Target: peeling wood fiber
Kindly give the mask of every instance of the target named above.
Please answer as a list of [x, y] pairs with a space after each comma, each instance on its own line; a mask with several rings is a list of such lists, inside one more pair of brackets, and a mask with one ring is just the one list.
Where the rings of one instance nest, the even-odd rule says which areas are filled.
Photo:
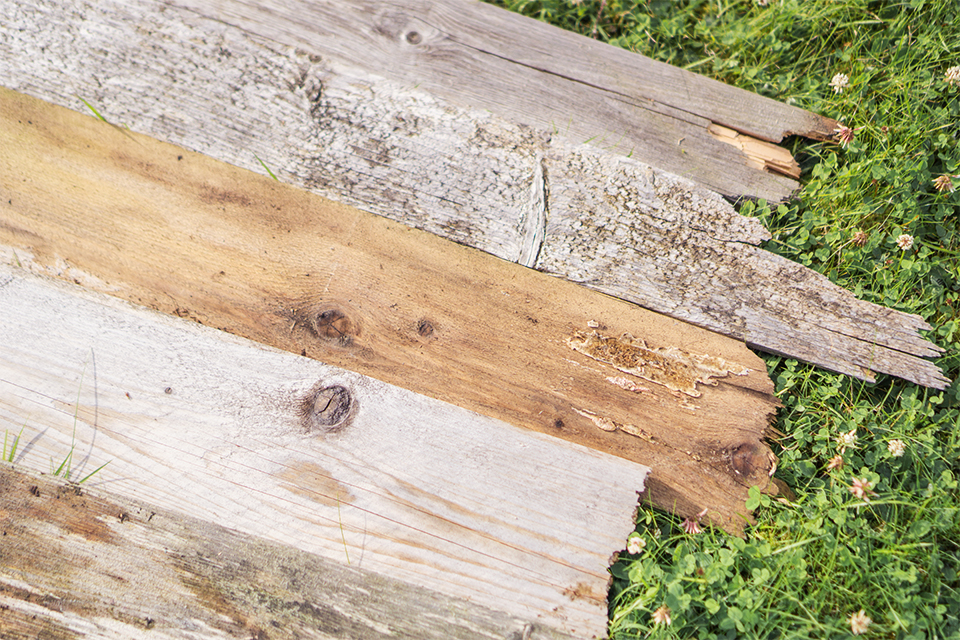
[[[793, 132], [829, 136], [829, 126], [812, 115], [771, 101], [747, 109], [723, 92], [732, 89], [706, 80], [701, 94], [686, 90], [704, 78], [654, 63], [652, 75], [615, 71], [639, 57], [481, 5], [438, 3], [430, 20], [389, 4], [338, 3], [336, 14], [321, 20], [317, 13], [327, 4], [285, 5], [266, 16], [255, 6], [236, 2], [220, 2], [226, 13], [205, 9], [199, 0], [183, 10], [177, 3], [109, 1], [79, 10], [61, 0], [0, 5], [0, 84], [89, 113], [77, 95], [95, 105], [111, 121], [240, 166], [262, 172], [258, 158], [284, 181], [747, 342], [751, 346], [873, 381], [877, 372], [942, 389], [948, 382], [936, 365], [923, 359], [942, 353], [918, 333], [929, 328], [920, 318], [858, 300], [818, 274], [756, 246], [770, 237], [757, 221], [742, 218], [719, 195], [618, 153], [570, 143], [597, 135], [573, 129], [594, 115], [605, 119], [610, 102], [566, 91], [570, 83], [584, 86], [583, 73], [602, 79], [616, 72], [624, 83], [623, 93], [703, 95], [724, 112], [726, 130], [773, 140]], [[512, 73], [494, 73], [490, 56], [459, 66], [461, 47], [478, 50], [472, 19], [487, 16], [487, 48], [495, 60], [509, 59], [514, 22], [551, 34], [549, 54], [577, 60], [579, 80], [567, 81], [562, 93], [579, 96], [577, 104], [529, 79], [522, 88], [495, 83], [482, 92], [470, 88], [477, 77], [489, 82], [515, 81]], [[538, 127], [510, 123], [483, 99], [497, 100], [505, 96], [531, 97], [515, 116]], [[529, 38], [512, 38], [525, 69], [553, 65]], [[699, 157], [684, 142], [684, 166], [666, 167], [695, 178]], [[564, 117], [544, 124], [552, 104], [568, 109]], [[685, 134], [656, 124], [657, 136], [667, 132], [673, 144]], [[391, 63], [362, 68], [369, 56], [383, 56]], [[633, 144], [619, 132], [602, 144]], [[736, 189], [762, 196], [758, 181]], [[713, 138], [708, 121], [703, 129], [711, 144], [734, 148]], [[775, 123], [766, 129], [750, 129], [744, 121]], [[458, 98], [445, 92], [463, 84], [465, 93]], [[745, 174], [750, 181], [768, 175], [755, 169]], [[725, 180], [733, 159], [722, 158]], [[370, 10], [365, 23], [352, 12]], [[355, 34], [357, 23], [374, 25]]]

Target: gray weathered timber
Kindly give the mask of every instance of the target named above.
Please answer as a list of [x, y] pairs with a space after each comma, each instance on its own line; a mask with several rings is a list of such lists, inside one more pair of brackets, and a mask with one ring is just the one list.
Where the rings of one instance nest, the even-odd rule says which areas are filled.
[[342, 640], [368, 639], [557, 640], [574, 637], [547, 626], [485, 608], [474, 603], [418, 587], [361, 568], [339, 563], [287, 546], [239, 533], [217, 524], [50, 477], [29, 473], [0, 461], [0, 528], [4, 532], [0, 563], [0, 637], [62, 639], [83, 637], [100, 638], [203, 639], [248, 638]]
[[[106, 463], [88, 485], [315, 554], [351, 569], [366, 570], [504, 613], [508, 617], [587, 638], [606, 633], [609, 558], [623, 548], [649, 468], [592, 449], [513, 426], [372, 379], [91, 292], [82, 287], [34, 276], [18, 268], [0, 267], [0, 431], [24, 434], [14, 462], [23, 468], [47, 472], [72, 450], [71, 478], [79, 479]], [[338, 423], [314, 399], [319, 389], [344, 388], [351, 401]], [[30, 582], [8, 563], [5, 537], [0, 563], [5, 577]], [[116, 573], [99, 564], [104, 580]]]
[[[265, 19], [256, 36], [185, 9], [148, 0], [100, 3], [79, 8], [59, 0], [0, 6], [0, 84], [75, 109], [86, 110], [77, 95], [95, 104], [110, 120], [234, 164], [262, 172], [257, 156], [283, 179], [329, 197], [583, 284], [660, 312], [742, 340], [760, 349], [780, 353], [870, 381], [878, 371], [940, 389], [948, 382], [937, 367], [924, 359], [942, 351], [917, 334], [928, 327], [920, 318], [860, 301], [815, 272], [755, 247], [770, 236], [757, 221], [741, 218], [721, 197], [682, 179], [615, 153], [571, 143], [554, 131], [515, 125], [488, 112], [455, 106], [409, 83], [397, 83], [329, 56], [325, 44], [355, 35], [330, 26], [314, 49], [283, 46], [278, 24]], [[584, 101], [570, 117], [576, 121], [596, 107]]]
[[837, 122], [724, 84], [483, 3], [469, 0], [326, 0], [318, 1], [296, 0], [170, 0], [169, 5], [186, 7], [271, 40], [338, 58], [408, 86], [415, 85], [456, 105], [488, 110], [511, 121], [559, 132], [577, 143], [590, 140], [603, 147], [632, 155], [641, 161], [694, 180], [727, 195], [760, 197], [780, 201], [798, 187], [795, 180], [753, 168], [744, 152], [715, 138], [708, 130], [712, 122], [774, 143], [793, 133], [824, 139], [831, 137]]

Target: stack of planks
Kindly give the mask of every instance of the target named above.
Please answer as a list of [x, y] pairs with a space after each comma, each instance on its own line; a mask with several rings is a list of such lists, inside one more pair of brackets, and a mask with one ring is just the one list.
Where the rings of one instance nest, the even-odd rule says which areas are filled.
[[[796, 163], [773, 143], [794, 133], [826, 140], [836, 123], [486, 6], [470, 3], [159, 1], [107, 2], [81, 8], [60, 0], [0, 7], [0, 83], [19, 92], [0, 89], [0, 244], [7, 266], [0, 273], [0, 422], [25, 438], [13, 458], [20, 468], [70, 455], [64, 474], [75, 480], [107, 463], [87, 484], [118, 494], [92, 497], [7, 468], [0, 477], [0, 521], [14, 549], [0, 560], [0, 632], [26, 636], [47, 627], [60, 633], [136, 635], [142, 627], [174, 637], [266, 636], [271, 637], [589, 637], [605, 635], [607, 564], [631, 530], [637, 491], [655, 505], [740, 533], [750, 517], [743, 504], [750, 486], [774, 492], [775, 458], [764, 440], [778, 403], [763, 363], [742, 341], [866, 379], [881, 371], [940, 388], [948, 382], [926, 358], [938, 350], [917, 335], [920, 319], [861, 302], [816, 274], [757, 247], [769, 235], [757, 221], [739, 217], [723, 196], [783, 199], [796, 187]], [[156, 572], [165, 597], [128, 567]], [[48, 103], [84, 110], [86, 101], [114, 125]], [[290, 186], [237, 167], [275, 173]]]
[[871, 382], [880, 372], [939, 389], [949, 382], [929, 359], [943, 351], [918, 335], [929, 326], [918, 317], [866, 303], [812, 271], [757, 247], [770, 235], [757, 221], [742, 219], [724, 198], [784, 199], [797, 189], [795, 162], [775, 143], [792, 134], [829, 139], [837, 122], [480, 3], [452, 0], [441, 2], [334, 2], [211, 0], [119, 0], [78, 9], [65, 0], [5, 5], [0, 35], [0, 84], [73, 109], [86, 110], [80, 98], [93, 104], [112, 121], [236, 165], [263, 172], [262, 162], [286, 182], [735, 338], [761, 350], [789, 356]]

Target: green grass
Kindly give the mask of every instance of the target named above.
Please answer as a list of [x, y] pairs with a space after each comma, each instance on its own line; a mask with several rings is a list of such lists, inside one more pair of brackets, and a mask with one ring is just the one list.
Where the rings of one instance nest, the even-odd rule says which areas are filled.
[[[73, 460], [76, 444], [76, 431], [79, 418], [80, 394], [82, 387], [83, 374], [81, 374], [81, 382], [74, 408], [73, 429], [70, 448], [60, 463], [56, 464], [52, 457], [50, 461], [50, 474], [75, 484], [83, 484], [109, 464], [109, 462], [103, 464], [79, 479], [74, 478]], [[2, 451], [0, 451], [0, 460], [11, 464], [17, 461], [16, 455], [20, 444], [26, 424], [24, 424], [18, 433], [13, 435], [6, 429], [4, 435]]]
[[276, 181], [280, 181], [277, 177], [265, 163], [254, 153], [254, 156], [261, 166], [266, 170], [270, 177]]
[[[741, 213], [760, 217], [774, 235], [766, 248], [814, 269], [866, 300], [920, 315], [935, 328], [927, 336], [947, 351], [937, 362], [954, 381], [960, 376], [960, 240], [957, 236], [960, 192], [938, 191], [934, 179], [960, 174], [960, 83], [947, 84], [944, 73], [960, 63], [960, 18], [955, 3], [934, 1], [770, 0], [768, 7], [744, 0], [626, 1], [503, 0], [501, 5], [637, 52], [841, 120], [855, 131], [855, 138], [847, 147], [796, 139], [787, 143], [803, 167], [802, 190], [796, 200], [772, 208], [763, 202], [742, 204]], [[709, 530], [697, 535], [685, 534], [678, 519], [658, 511], [642, 510], [636, 530], [646, 546], [612, 566], [611, 629], [612, 637], [751, 638], [838, 638], [851, 636], [850, 617], [862, 609], [871, 620], [865, 638], [960, 638], [960, 451], [958, 383], [939, 393], [883, 376], [872, 385], [780, 357], [764, 356], [784, 407], [775, 426], [786, 436], [773, 446], [780, 459], [778, 475], [798, 493], [794, 503], [751, 494], [758, 522], [742, 540]], [[840, 451], [839, 436], [855, 429], [856, 445], [845, 450], [841, 467], [827, 468]], [[869, 503], [851, 493], [854, 480], [869, 482]], [[849, 84], [838, 94], [829, 85], [838, 72], [848, 75]], [[671, 623], [656, 624], [653, 612], [667, 606]], [[896, 243], [901, 234], [914, 236], [913, 246], [904, 251]], [[892, 440], [904, 443], [902, 457], [890, 450]]]
[[14, 462], [19, 445], [23, 434], [23, 429], [26, 427], [22, 427], [19, 433], [11, 437], [10, 432], [5, 430], [4, 442], [3, 443], [2, 455], [0, 455], [0, 460], [10, 463]]

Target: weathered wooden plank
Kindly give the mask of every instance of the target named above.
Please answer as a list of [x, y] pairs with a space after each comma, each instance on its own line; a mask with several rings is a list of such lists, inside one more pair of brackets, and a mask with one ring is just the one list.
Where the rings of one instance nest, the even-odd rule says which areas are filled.
[[[82, 8], [50, 0], [41, 3], [0, 5], [0, 82], [64, 105], [86, 110], [77, 95], [93, 101], [111, 120], [235, 164], [263, 172], [255, 154], [284, 179], [324, 195], [601, 290], [615, 296], [777, 352], [867, 380], [879, 371], [938, 388], [947, 383], [936, 365], [922, 360], [940, 351], [917, 334], [928, 327], [919, 318], [862, 302], [809, 270], [754, 247], [769, 236], [758, 223], [741, 218], [720, 198], [630, 159], [569, 144], [561, 135], [513, 125], [486, 113], [457, 108], [416, 88], [400, 86], [310, 50], [291, 50], [179, 8], [148, 2], [106, 2]], [[577, 117], [594, 109], [580, 105]]]
[[537, 625], [545, 625], [583, 637], [605, 634], [609, 558], [624, 546], [648, 468], [618, 458], [491, 419], [355, 374], [88, 292], [72, 284], [53, 283], [5, 266], [0, 273], [0, 430], [23, 435], [15, 463], [46, 472], [73, 450], [72, 479], [107, 464], [88, 484], [315, 554], [333, 561], [461, 598]]
[[0, 636], [8, 640], [95, 638], [149, 638], [394, 639], [431, 639], [495, 640], [572, 638], [545, 624], [487, 609], [466, 600], [419, 588], [357, 566], [334, 562], [298, 549], [241, 534], [214, 523], [45, 476], [27, 473], [0, 461], [0, 529], [4, 534], [0, 559]]
[[[763, 437], [777, 402], [762, 360], [738, 342], [416, 230], [324, 199], [271, 180], [51, 105], [3, 90], [0, 143], [12, 152], [0, 160], [0, 180], [12, 186], [0, 202], [0, 242], [18, 248], [23, 265], [69, 277], [70, 267], [91, 276], [90, 287], [296, 353], [303, 354], [519, 425], [643, 462], [658, 471], [647, 485], [656, 504], [692, 515], [707, 507], [713, 521], [736, 532], [743, 525], [746, 487], [767, 485], [774, 461]], [[619, 355], [578, 352], [573, 344], [597, 333], [612, 339]], [[621, 385], [623, 356], [641, 376], [635, 385]], [[703, 369], [699, 355], [714, 357], [713, 372]], [[628, 434], [630, 424], [645, 430], [641, 437]], [[646, 348], [622, 334], [648, 342]]]
[[797, 189], [797, 183], [774, 172], [759, 171], [739, 148], [718, 141], [708, 130], [712, 122], [776, 143], [789, 134], [830, 138], [837, 122], [689, 72], [483, 3], [467, 1], [354, 0], [350, 2], [211, 0], [172, 0], [170, 5], [186, 7], [278, 42], [342, 59], [406, 85], [416, 85], [457, 105], [488, 110], [511, 121], [560, 132], [577, 143], [590, 140], [667, 171], [690, 178], [724, 194], [782, 200]]

